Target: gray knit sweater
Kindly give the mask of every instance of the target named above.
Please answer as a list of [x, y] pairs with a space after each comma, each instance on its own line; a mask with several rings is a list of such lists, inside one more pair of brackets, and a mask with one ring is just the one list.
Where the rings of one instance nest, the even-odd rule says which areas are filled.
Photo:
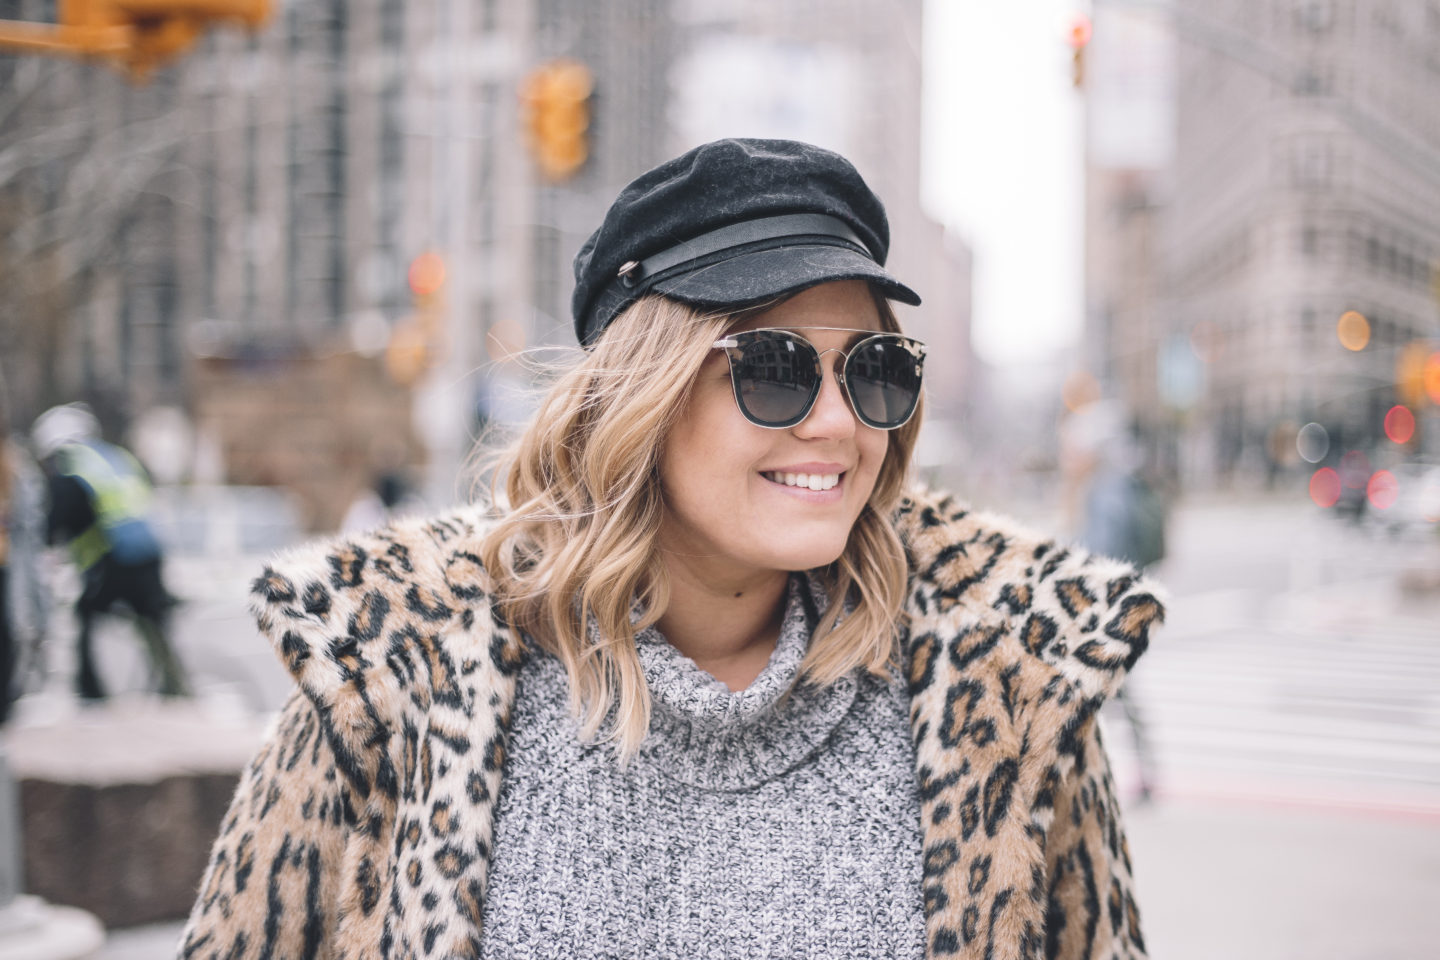
[[805, 684], [790, 690], [824, 599], [817, 586], [796, 575], [792, 580], [779, 642], [766, 668], [745, 691], [731, 692], [650, 629], [636, 639], [653, 702], [651, 729], [637, 758], [622, 771], [608, 748], [581, 744], [568, 708], [566, 671], [556, 658], [536, 653], [521, 672], [496, 829], [495, 852], [483, 925], [485, 958], [657, 957], [919, 958], [924, 952], [921, 831], [904, 687], [857, 671], [824, 689]]

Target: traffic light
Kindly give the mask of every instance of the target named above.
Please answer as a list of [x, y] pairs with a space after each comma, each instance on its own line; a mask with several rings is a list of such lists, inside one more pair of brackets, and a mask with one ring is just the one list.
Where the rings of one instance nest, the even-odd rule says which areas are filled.
[[214, 23], [235, 23], [255, 30], [269, 18], [271, 0], [63, 0], [58, 6], [58, 19], [55, 25], [0, 21], [0, 47], [107, 60], [136, 80], [144, 80], [153, 70], [183, 53]]
[[1085, 71], [1085, 51], [1092, 35], [1092, 20], [1083, 14], [1075, 17], [1072, 21], [1067, 34], [1067, 41], [1072, 49], [1072, 85], [1076, 88], [1084, 87]]
[[593, 77], [586, 65], [574, 60], [560, 59], [542, 65], [531, 72], [520, 91], [527, 141], [533, 157], [545, 176], [554, 181], [564, 180], [574, 175], [587, 161], [589, 150], [588, 135]]

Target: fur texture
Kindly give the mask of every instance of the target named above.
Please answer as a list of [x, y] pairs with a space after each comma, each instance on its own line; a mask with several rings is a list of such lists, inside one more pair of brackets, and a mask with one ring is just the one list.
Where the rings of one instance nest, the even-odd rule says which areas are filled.
[[[522, 647], [515, 633], [491, 611], [487, 579], [472, 550], [484, 518], [473, 510], [315, 546], [279, 558], [253, 585], [256, 618], [298, 683], [269, 742], [246, 771], [218, 838], [181, 946], [181, 957], [242, 959], [250, 957], [477, 958], [494, 816]], [[1164, 612], [1154, 587], [1126, 565], [1076, 552], [944, 498], [916, 493], [895, 516], [912, 568], [904, 646], [911, 696], [911, 726], [922, 802], [927, 952], [933, 958], [1143, 958], [1127, 844], [1094, 715], [1144, 650]]]

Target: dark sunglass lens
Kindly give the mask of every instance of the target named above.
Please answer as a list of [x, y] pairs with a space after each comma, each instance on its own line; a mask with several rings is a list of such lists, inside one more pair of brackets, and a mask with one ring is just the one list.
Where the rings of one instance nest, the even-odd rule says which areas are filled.
[[860, 345], [851, 354], [846, 366], [846, 382], [858, 414], [872, 426], [887, 428], [898, 426], [909, 418], [917, 403], [921, 387], [922, 369], [920, 360], [897, 338], [877, 338]]
[[738, 399], [743, 410], [753, 419], [768, 425], [786, 425], [803, 415], [817, 391], [818, 379], [813, 350], [793, 337], [764, 333], [742, 343], [739, 360], [734, 361], [734, 373], [738, 386]]

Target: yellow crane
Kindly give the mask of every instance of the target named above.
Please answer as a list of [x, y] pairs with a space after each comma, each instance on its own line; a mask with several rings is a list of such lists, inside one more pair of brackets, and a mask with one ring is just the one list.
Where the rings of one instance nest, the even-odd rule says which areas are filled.
[[153, 70], [184, 53], [211, 25], [226, 22], [258, 30], [270, 16], [271, 0], [58, 0], [55, 24], [0, 20], [0, 49], [101, 60], [126, 73], [134, 82], [143, 82]]

